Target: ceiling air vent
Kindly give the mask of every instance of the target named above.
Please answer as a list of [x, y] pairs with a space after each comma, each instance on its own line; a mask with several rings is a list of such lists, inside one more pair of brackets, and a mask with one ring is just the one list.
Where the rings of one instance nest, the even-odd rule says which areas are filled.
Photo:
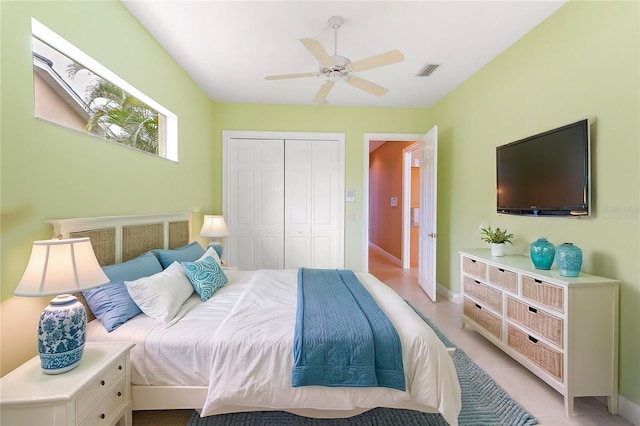
[[428, 64], [418, 73], [417, 77], [427, 77], [431, 75], [440, 65], [441, 64]]

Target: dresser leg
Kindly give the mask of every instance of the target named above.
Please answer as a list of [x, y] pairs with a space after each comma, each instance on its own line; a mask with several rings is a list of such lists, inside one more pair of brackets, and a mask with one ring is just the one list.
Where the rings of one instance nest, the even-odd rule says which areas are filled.
[[574, 398], [573, 396], [565, 395], [564, 400], [565, 410], [565, 414], [568, 418], [573, 416], [574, 406]]

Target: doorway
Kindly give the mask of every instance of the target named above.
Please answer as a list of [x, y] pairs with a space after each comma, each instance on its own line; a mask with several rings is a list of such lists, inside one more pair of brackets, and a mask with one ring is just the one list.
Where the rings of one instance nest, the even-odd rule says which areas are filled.
[[[406, 202], [410, 195], [406, 193], [409, 189], [406, 180], [410, 178], [410, 171], [404, 165], [405, 155], [403, 151], [410, 152], [420, 147], [419, 140], [422, 135], [416, 134], [365, 134], [364, 143], [364, 169], [365, 173], [363, 202], [365, 211], [363, 216], [364, 228], [364, 237], [363, 270], [369, 272], [370, 251], [374, 251], [377, 260], [381, 260], [380, 256], [385, 257], [385, 263], [390, 267], [397, 267], [401, 273], [405, 268], [408, 272], [410, 265], [410, 216], [411, 212], [409, 206]], [[398, 144], [397, 149], [401, 159], [395, 169], [394, 176], [402, 185], [401, 189], [396, 189], [399, 200], [395, 199], [395, 192], [387, 190], [382, 201], [396, 218], [400, 217], [397, 228], [393, 231], [402, 236], [400, 242], [389, 243], [395, 248], [388, 250], [379, 250], [377, 245], [370, 242], [370, 229], [371, 223], [376, 221], [376, 212], [371, 212], [370, 203], [378, 195], [370, 192], [370, 153], [376, 149], [380, 149], [388, 144]]]
[[[387, 199], [370, 204], [371, 197], [369, 175], [370, 170], [369, 151], [372, 142], [377, 141], [393, 142], [398, 141], [405, 141], [405, 148], [416, 142], [420, 147], [419, 195], [420, 199], [418, 238], [418, 283], [431, 299], [435, 303], [437, 290], [436, 274], [437, 200], [437, 138], [438, 128], [436, 124], [425, 135], [405, 134], [365, 134], [364, 141], [365, 154], [364, 159], [364, 215], [363, 219], [364, 227], [363, 247], [367, 248], [363, 256], [363, 270], [369, 272], [369, 242], [374, 230], [371, 226], [370, 217], [374, 208], [386, 208]], [[397, 206], [398, 201], [396, 197], [390, 196], [390, 206]], [[405, 214], [405, 223], [409, 223], [410, 219]], [[404, 250], [403, 256], [407, 256], [410, 251]], [[377, 184], [386, 182], [378, 180]]]

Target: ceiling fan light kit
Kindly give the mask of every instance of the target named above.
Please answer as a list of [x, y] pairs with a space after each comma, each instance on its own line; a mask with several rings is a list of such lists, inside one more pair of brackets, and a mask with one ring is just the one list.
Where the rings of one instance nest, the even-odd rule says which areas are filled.
[[328, 21], [330, 26], [334, 29], [334, 55], [329, 55], [320, 42], [310, 38], [304, 38], [300, 41], [305, 47], [319, 62], [319, 72], [313, 72], [292, 74], [272, 75], [264, 77], [268, 80], [274, 80], [313, 77], [325, 77], [326, 81], [320, 88], [313, 100], [317, 104], [325, 103], [327, 97], [336, 82], [346, 82], [352, 86], [376, 96], [382, 96], [387, 93], [388, 89], [357, 76], [353, 73], [404, 61], [404, 56], [400, 51], [394, 50], [353, 62], [347, 58], [337, 54], [337, 32], [344, 22], [342, 17], [332, 16]]

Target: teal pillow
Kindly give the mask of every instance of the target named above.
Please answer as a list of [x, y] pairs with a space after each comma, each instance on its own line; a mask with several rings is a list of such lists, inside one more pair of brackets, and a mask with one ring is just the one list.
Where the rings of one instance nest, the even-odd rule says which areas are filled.
[[218, 262], [211, 256], [207, 256], [202, 259], [194, 262], [180, 262], [183, 268], [187, 277], [191, 283], [194, 289], [200, 296], [202, 301], [208, 300], [214, 293], [228, 282], [228, 279]]
[[203, 248], [195, 241], [187, 245], [174, 249], [169, 250], [161, 249], [154, 249], [152, 251], [157, 257], [164, 270], [174, 262], [190, 262], [199, 259], [205, 252]]

